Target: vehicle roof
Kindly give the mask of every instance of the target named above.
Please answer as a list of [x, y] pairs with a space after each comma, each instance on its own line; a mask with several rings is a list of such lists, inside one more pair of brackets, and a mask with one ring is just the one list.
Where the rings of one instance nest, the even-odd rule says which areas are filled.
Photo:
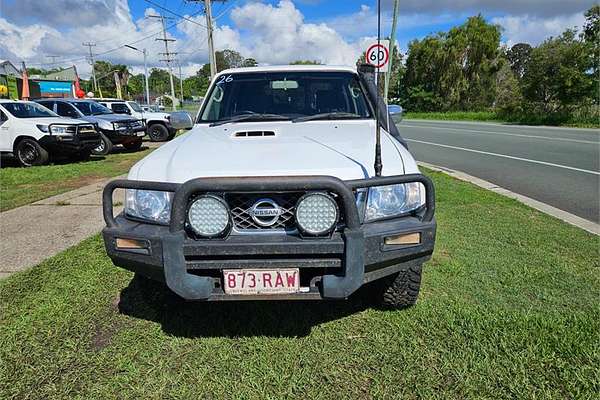
[[0, 99], [0, 103], [28, 103], [32, 101], [21, 100], [5, 99], [4, 99]]
[[131, 100], [126, 100], [111, 98], [89, 98], [89, 100], [97, 101], [110, 102], [126, 102]]
[[252, 67], [234, 68], [221, 71], [218, 75], [233, 73], [266, 72], [301, 72], [305, 71], [322, 72], [344, 72], [357, 73], [356, 67], [344, 66], [314, 65], [276, 65], [272, 66], [262, 66]]
[[46, 101], [55, 101], [74, 102], [86, 102], [93, 101], [89, 99], [69, 98], [40, 98], [42, 99], [37, 99], [35, 100]]

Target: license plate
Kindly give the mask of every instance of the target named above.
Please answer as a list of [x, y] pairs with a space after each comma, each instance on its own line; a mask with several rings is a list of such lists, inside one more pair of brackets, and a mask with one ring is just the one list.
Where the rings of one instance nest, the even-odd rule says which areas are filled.
[[145, 136], [145, 132], [143, 131], [139, 131], [141, 132], [137, 132], [137, 136]]
[[255, 269], [223, 270], [223, 286], [225, 294], [237, 295], [278, 294], [295, 293], [299, 291], [299, 268], [291, 268], [287, 269], [277, 269], [273, 270]]

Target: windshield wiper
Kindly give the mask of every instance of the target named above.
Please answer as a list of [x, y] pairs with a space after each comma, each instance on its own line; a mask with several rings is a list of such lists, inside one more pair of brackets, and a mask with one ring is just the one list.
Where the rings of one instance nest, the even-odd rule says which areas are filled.
[[326, 113], [323, 113], [298, 117], [291, 121], [295, 123], [298, 122], [302, 122], [314, 120], [325, 119], [353, 119], [362, 118], [360, 115], [352, 113], [344, 112], [330, 112]]
[[279, 120], [283, 119], [287, 120], [288, 117], [281, 115], [277, 114], [257, 113], [250, 113], [244, 114], [239, 115], [226, 119], [214, 122], [209, 125], [209, 127], [212, 127], [234, 122], [238, 122], [248, 120]]

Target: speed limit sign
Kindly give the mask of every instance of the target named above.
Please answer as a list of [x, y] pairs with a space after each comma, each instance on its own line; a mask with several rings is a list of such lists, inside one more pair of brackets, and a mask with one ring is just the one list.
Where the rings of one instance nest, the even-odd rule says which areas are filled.
[[389, 65], [389, 40], [380, 40], [379, 43], [376, 41], [370, 44], [367, 49], [366, 54], [366, 62], [376, 68], [378, 68], [380, 72], [387, 72]]

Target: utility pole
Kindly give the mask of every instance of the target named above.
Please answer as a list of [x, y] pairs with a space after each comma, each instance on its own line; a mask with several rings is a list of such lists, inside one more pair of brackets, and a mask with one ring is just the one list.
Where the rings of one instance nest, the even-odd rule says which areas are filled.
[[[209, 55], [209, 62], [210, 66], [211, 80], [215, 76], [217, 72], [216, 59], [213, 37], [213, 21], [211, 7], [211, 0], [187, 0], [187, 1], [196, 3], [203, 2], [205, 10], [207, 32], [207, 36]], [[226, 0], [219, 0], [224, 1]]]
[[95, 63], [92, 48], [96, 46], [96, 44], [92, 42], [84, 42], [86, 43], [82, 43], [82, 45], [88, 47], [90, 56], [89, 55], [91, 65], [92, 67], [92, 74], [94, 86], [94, 90], [96, 96], [97, 95], [98, 87], [98, 86], [95, 73]]
[[211, 7], [211, 0], [204, 0], [206, 20], [209, 55], [210, 68], [211, 74], [211, 80], [213, 79], [217, 72], [215, 55], [213, 37], [213, 25]]
[[183, 105], [184, 100], [183, 93], [183, 82], [182, 73], [181, 64], [182, 63], [178, 62], [179, 73], [180, 89], [180, 103], [182, 107]]
[[168, 68], [169, 73], [171, 94], [172, 102], [172, 110], [175, 111], [176, 110], [175, 103], [175, 93], [173, 77], [172, 64], [173, 60], [172, 56], [176, 55], [178, 53], [173, 53], [169, 51], [168, 42], [174, 42], [177, 40], [167, 38], [167, 32], [165, 20], [169, 18], [161, 15], [148, 15], [148, 17], [153, 18], [159, 18], [161, 21], [163, 29], [163, 39], [156, 38], [156, 40], [164, 42], [165, 48], [165, 52], [158, 54], [164, 55], [165, 59], [159, 60], [166, 63]]
[[149, 80], [147, 66], [147, 49], [145, 48], [142, 50], [130, 45], [125, 45], [125, 47], [138, 51], [143, 53], [144, 61], [144, 67], [145, 87], [146, 101], [146, 105], [150, 105], [149, 84]]
[[388, 72], [385, 77], [384, 90], [384, 100], [387, 105], [388, 102], [388, 94], [390, 77], [392, 73], [393, 69], [393, 59], [396, 47], [395, 42], [397, 23], [399, 3], [399, 0], [394, 0], [393, 19], [391, 33], [389, 42], [391, 47], [390, 52], [389, 61]]

